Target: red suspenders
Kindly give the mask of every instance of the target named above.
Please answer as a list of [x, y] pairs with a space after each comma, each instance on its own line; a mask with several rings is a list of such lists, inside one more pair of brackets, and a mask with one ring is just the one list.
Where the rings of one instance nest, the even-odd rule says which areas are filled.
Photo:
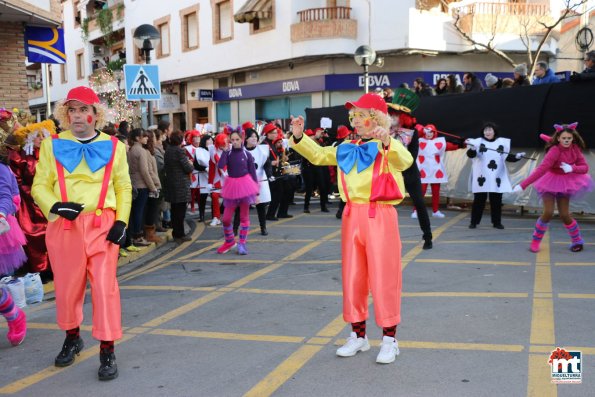
[[[105, 168], [101, 190], [93, 223], [94, 227], [101, 227], [101, 220], [100, 215], [102, 214], [111, 176], [118, 140], [115, 136], [111, 136], [112, 146], [112, 151], [110, 159]], [[61, 199], [64, 203], [68, 201], [65, 178], [64, 172], [64, 168], [56, 158], [57, 177], [60, 189]], [[67, 230], [71, 229], [71, 221], [64, 219], [64, 229]], [[52, 135], [52, 139], [59, 139], [59, 135]]]

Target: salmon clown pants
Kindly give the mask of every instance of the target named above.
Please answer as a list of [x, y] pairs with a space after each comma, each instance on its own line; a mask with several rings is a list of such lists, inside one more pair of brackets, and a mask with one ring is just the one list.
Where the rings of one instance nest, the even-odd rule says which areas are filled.
[[371, 289], [373, 299], [376, 324], [381, 327], [387, 327], [398, 325], [401, 319], [400, 313], [402, 280], [401, 271], [401, 243], [398, 226], [398, 218], [396, 209], [392, 205], [382, 204], [365, 204], [349, 203], [350, 210], [343, 214], [342, 227], [342, 269], [343, 291], [343, 317], [345, 321], [351, 323], [365, 321], [368, 317], [368, 296]]
[[87, 279], [91, 287], [93, 316], [92, 336], [98, 340], [112, 341], [122, 338], [120, 293], [116, 276], [119, 246], [106, 240], [107, 233], [114, 224], [115, 214], [113, 210], [107, 209], [100, 215], [101, 224], [98, 228], [93, 225], [95, 213], [81, 213], [71, 224], [71, 230], [64, 230], [64, 218], [60, 217], [55, 221], [48, 223], [46, 238], [47, 249], [52, 265], [55, 288], [57, 325], [64, 330], [69, 330], [80, 326], [83, 320], [83, 306]]

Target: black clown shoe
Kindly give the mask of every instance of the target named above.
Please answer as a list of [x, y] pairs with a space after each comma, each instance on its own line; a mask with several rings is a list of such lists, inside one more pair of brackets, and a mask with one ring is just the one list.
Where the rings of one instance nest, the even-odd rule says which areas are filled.
[[101, 364], [98, 371], [98, 379], [101, 381], [111, 380], [118, 377], [118, 371], [117, 367], [115, 354], [112, 352], [100, 351], [100, 362]]
[[266, 236], [268, 235], [268, 232], [266, 227], [261, 227], [261, 235]]
[[432, 249], [433, 247], [432, 239], [426, 239], [424, 240], [423, 249], [425, 250]]
[[75, 355], [79, 355], [80, 351], [84, 348], [84, 343], [82, 338], [71, 339], [67, 337], [65, 340], [61, 351], [58, 355], [55, 360], [55, 367], [65, 367], [69, 366], [73, 363], [75, 359]]

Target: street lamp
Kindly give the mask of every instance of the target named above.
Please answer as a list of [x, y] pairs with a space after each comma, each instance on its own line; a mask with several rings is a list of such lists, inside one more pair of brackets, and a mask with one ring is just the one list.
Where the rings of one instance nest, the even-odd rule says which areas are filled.
[[368, 75], [368, 67], [374, 64], [380, 68], [384, 66], [384, 57], [377, 57], [376, 53], [370, 46], [366, 45], [362, 45], [355, 50], [354, 56], [354, 60], [359, 66], [363, 66], [364, 70], [364, 83], [365, 91], [367, 94], [369, 90]]
[[368, 78], [368, 67], [374, 63], [376, 59], [376, 53], [370, 46], [366, 45], [362, 45], [355, 50], [354, 57], [355, 61], [359, 66], [363, 66], [364, 70], [364, 81], [365, 93], [368, 93], [369, 89]]
[[[138, 27], [137, 27], [134, 33], [134, 40], [135, 44], [141, 51], [145, 59], [145, 64], [150, 64], [150, 52], [159, 44], [160, 38], [160, 32], [152, 25], [148, 24], [144, 24]], [[148, 119], [147, 126], [151, 125], [153, 117], [151, 101], [147, 101], [148, 110], [147, 108]]]

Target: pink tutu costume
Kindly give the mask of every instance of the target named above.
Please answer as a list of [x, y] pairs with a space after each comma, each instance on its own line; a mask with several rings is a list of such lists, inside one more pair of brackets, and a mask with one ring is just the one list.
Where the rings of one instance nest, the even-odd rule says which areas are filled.
[[254, 204], [260, 189], [257, 179], [254, 158], [244, 147], [240, 148], [234, 148], [223, 153], [217, 165], [219, 169], [226, 170], [227, 174], [223, 182], [222, 193], [225, 209], [222, 221], [225, 240], [224, 244], [216, 251], [221, 254], [228, 251], [236, 245], [232, 222], [232, 218], [236, 208], [240, 208], [240, 223], [238, 247], [238, 254], [245, 255], [248, 253], [246, 246], [247, 237], [250, 224], [249, 211], [250, 204]]
[[0, 163], [0, 212], [4, 214], [11, 229], [6, 233], [0, 235], [0, 274], [11, 274], [25, 263], [27, 259], [22, 246], [26, 244], [26, 239], [14, 215], [18, 207], [14, 204], [19, 194], [17, 183], [15, 177], [6, 165]]
[[[573, 144], [570, 148], [565, 148], [560, 145], [552, 146], [546, 154], [542, 162], [525, 180], [520, 183], [521, 187], [525, 189], [532, 184], [540, 196], [549, 195], [574, 198], [579, 197], [593, 190], [594, 186], [594, 182], [588, 173], [589, 167], [583, 155], [581, 150], [577, 145]], [[566, 174], [560, 167], [562, 162], [572, 165], [572, 172]]]

